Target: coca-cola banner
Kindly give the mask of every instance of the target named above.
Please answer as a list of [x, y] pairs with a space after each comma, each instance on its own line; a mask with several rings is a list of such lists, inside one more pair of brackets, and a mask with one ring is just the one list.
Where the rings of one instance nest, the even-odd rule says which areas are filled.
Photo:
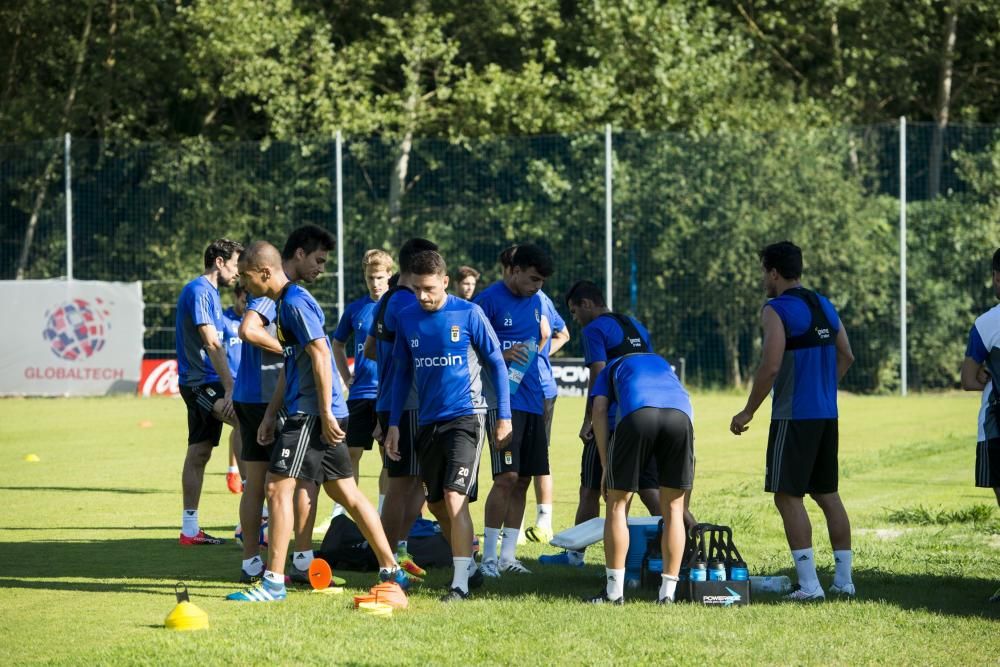
[[42, 280], [38, 281], [3, 281], [0, 287], [0, 312], [7, 313], [6, 342], [0, 349], [0, 395], [64, 395], [87, 396], [134, 391], [139, 379], [140, 363], [143, 353], [143, 304], [141, 283], [118, 283], [95, 281]]
[[177, 364], [176, 359], [143, 359], [141, 376], [138, 386], [138, 394], [142, 396], [179, 396]]

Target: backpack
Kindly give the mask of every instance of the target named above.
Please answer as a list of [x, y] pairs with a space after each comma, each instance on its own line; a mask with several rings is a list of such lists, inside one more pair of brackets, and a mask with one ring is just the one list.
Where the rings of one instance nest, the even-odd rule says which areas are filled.
[[331, 524], [324, 538], [317, 557], [322, 558], [334, 569], [356, 571], [369, 571], [378, 569], [378, 564], [374, 553], [355, 523], [347, 515], [338, 515], [332, 519]]

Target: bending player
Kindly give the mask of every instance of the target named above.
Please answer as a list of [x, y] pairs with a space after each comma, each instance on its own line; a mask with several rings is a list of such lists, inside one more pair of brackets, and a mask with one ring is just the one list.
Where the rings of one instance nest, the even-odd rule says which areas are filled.
[[338, 420], [338, 412], [346, 418], [346, 407], [334, 378], [330, 344], [325, 332], [323, 311], [307, 290], [290, 282], [282, 269], [281, 258], [276, 249], [266, 242], [256, 242], [246, 250], [244, 282], [253, 296], [265, 296], [275, 301], [277, 337], [284, 349], [285, 363], [283, 376], [261, 422], [258, 442], [271, 442], [278, 405], [284, 404], [288, 416], [272, 451], [272, 458], [267, 477], [267, 493], [270, 510], [270, 543], [267, 568], [260, 582], [248, 589], [231, 594], [226, 598], [234, 601], [267, 602], [282, 600], [287, 597], [282, 569], [292, 531], [293, 517], [292, 503], [298, 480], [324, 484], [325, 491], [346, 508], [373, 549], [380, 565], [379, 579], [408, 585], [409, 579], [395, 562], [374, 508], [355, 485], [348, 449], [343, 445], [345, 435]]
[[418, 398], [419, 432], [417, 443], [421, 476], [427, 487], [427, 500], [451, 546], [454, 565], [453, 579], [448, 593], [440, 599], [446, 602], [466, 599], [469, 595], [469, 576], [474, 567], [472, 556], [473, 525], [469, 511], [468, 493], [477, 477], [484, 435], [486, 406], [482, 375], [485, 368], [497, 386], [498, 416], [495, 438], [502, 447], [506, 445], [511, 432], [511, 415], [505, 365], [498, 340], [479, 306], [447, 294], [448, 279], [445, 262], [437, 252], [429, 251], [416, 254], [408, 264], [412, 287], [418, 303], [400, 311], [399, 327], [393, 349], [394, 374], [390, 385], [393, 389], [385, 448], [388, 459], [399, 459], [400, 424], [411, 386], [416, 385]]
[[199, 526], [198, 510], [206, 465], [214, 447], [219, 445], [223, 422], [236, 426], [236, 420], [232, 404], [233, 383], [221, 337], [223, 330], [222, 311], [218, 288], [230, 286], [238, 277], [238, 262], [243, 246], [237, 242], [219, 238], [208, 246], [204, 254], [204, 273], [184, 287], [178, 299], [175, 332], [180, 394], [186, 403], [188, 426], [188, 444], [182, 472], [183, 512], [179, 543], [183, 546], [224, 544], [224, 540], [207, 535]]
[[[628, 505], [632, 495], [639, 488], [639, 480], [651, 460], [657, 465], [660, 509], [664, 524], [661, 545], [664, 563], [658, 600], [662, 604], [673, 603], [686, 539], [684, 526], [685, 492], [692, 488], [694, 475], [694, 443], [691, 402], [688, 394], [666, 360], [652, 353], [629, 353], [610, 362], [597, 377], [592, 388], [594, 437], [604, 472], [601, 491], [607, 503], [604, 537], [606, 568], [606, 588], [587, 602], [623, 604], [625, 565], [629, 541], [627, 521]], [[614, 405], [616, 429], [611, 436], [608, 426], [608, 415]]]
[[851, 535], [850, 522], [838, 492], [838, 426], [837, 385], [854, 360], [846, 332], [833, 305], [824, 297], [801, 286], [802, 262], [801, 249], [786, 241], [766, 246], [760, 253], [763, 284], [768, 300], [761, 312], [763, 332], [762, 355], [745, 408], [731, 419], [730, 431], [737, 436], [745, 432], [757, 409], [773, 388], [771, 421], [768, 441], [765, 490], [774, 494], [774, 502], [780, 514], [799, 582], [787, 599], [795, 601], [821, 600], [826, 597], [817, 575], [812, 544], [812, 528], [803, 500], [808, 493], [825, 515], [836, 568], [830, 592], [853, 597]]

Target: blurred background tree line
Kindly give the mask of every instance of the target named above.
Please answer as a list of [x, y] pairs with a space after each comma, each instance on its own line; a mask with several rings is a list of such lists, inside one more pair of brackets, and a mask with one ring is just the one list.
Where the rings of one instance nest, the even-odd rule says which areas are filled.
[[[1000, 0], [775, 0], [709, 1], [427, 0], [393, 1], [245, 0], [19, 0], [0, 5], [0, 251], [3, 279], [64, 275], [63, 133], [73, 134], [74, 273], [77, 278], [146, 281], [146, 301], [165, 323], [179, 284], [199, 272], [201, 250], [215, 236], [280, 239], [290, 228], [309, 221], [333, 229], [335, 218], [334, 134], [343, 132], [347, 299], [361, 294], [358, 260], [365, 247], [392, 247], [418, 233], [439, 241], [451, 265], [475, 263], [493, 280], [497, 252], [511, 242], [535, 240], [553, 251], [558, 269], [547, 289], [556, 301], [578, 277], [604, 282], [604, 124], [614, 126], [615, 306], [649, 323], [659, 352], [686, 359], [690, 382], [728, 387], [746, 382], [759, 348], [758, 311], [763, 301], [756, 251], [765, 243], [789, 237], [806, 250], [806, 284], [829, 294], [841, 310], [860, 360], [847, 385], [859, 391], [892, 391], [899, 383], [898, 116], [914, 123], [907, 138], [909, 383], [914, 388], [954, 387], [968, 329], [977, 313], [992, 305], [988, 262], [1000, 236]], [[330, 302], [334, 280], [316, 287]]]

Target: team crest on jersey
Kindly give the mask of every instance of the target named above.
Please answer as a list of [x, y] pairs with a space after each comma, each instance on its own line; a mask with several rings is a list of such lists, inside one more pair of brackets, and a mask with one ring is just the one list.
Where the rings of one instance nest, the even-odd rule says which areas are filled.
[[460, 327], [456, 325], [451, 327], [450, 332], [450, 338], [452, 342], [458, 342], [460, 339]]

